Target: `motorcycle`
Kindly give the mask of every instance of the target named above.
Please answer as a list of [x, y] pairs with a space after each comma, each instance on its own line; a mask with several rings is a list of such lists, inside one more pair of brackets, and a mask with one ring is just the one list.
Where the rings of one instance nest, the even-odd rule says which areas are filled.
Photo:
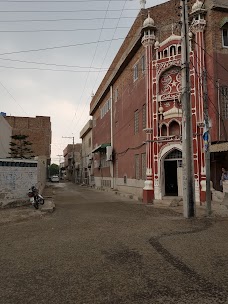
[[39, 205], [43, 205], [44, 203], [44, 199], [42, 195], [40, 194], [39, 193], [38, 189], [34, 186], [32, 186], [30, 190], [29, 188], [28, 196], [30, 199], [31, 204], [36, 208], [34, 209], [38, 209], [39, 207]]

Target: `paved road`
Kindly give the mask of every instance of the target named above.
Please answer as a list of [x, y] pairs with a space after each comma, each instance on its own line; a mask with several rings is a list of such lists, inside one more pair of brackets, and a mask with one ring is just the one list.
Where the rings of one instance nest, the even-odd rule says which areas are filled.
[[69, 184], [60, 184], [56, 188], [55, 199], [56, 209], [54, 213], [41, 217], [33, 217], [25, 221], [7, 223], [0, 225], [0, 303], [5, 304], [35, 303], [60, 304], [70, 303], [81, 304], [134, 304], [181, 303], [201, 304], [228, 303], [228, 220], [223, 218], [184, 220], [181, 215], [168, 210], [145, 206], [109, 193], [97, 191]]

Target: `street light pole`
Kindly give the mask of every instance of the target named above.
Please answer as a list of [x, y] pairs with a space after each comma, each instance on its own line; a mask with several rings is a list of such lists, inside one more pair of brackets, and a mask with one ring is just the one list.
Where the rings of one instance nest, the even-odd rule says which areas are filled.
[[184, 217], [188, 218], [195, 216], [195, 194], [193, 174], [194, 170], [193, 163], [192, 133], [191, 97], [190, 86], [190, 70], [189, 66], [190, 62], [189, 30], [188, 25], [188, 11], [187, 0], [180, 0], [181, 14], [181, 19], [182, 55], [182, 68], [181, 72], [182, 84], [181, 98], [182, 106], [182, 147], [183, 177], [183, 209]]

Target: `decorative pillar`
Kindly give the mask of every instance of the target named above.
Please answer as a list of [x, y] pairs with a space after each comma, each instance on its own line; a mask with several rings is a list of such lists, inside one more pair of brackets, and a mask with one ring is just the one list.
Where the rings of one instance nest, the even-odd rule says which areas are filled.
[[193, 68], [196, 75], [195, 88], [195, 96], [197, 119], [197, 133], [201, 135], [199, 135], [197, 141], [198, 167], [201, 172], [197, 172], [200, 184], [200, 201], [205, 203], [206, 199], [206, 179], [205, 160], [204, 143], [202, 135], [203, 135], [204, 119], [204, 100], [203, 81], [203, 77], [205, 69], [205, 54], [204, 33], [206, 22], [205, 18], [206, 12], [203, 6], [203, 2], [197, 0], [192, 7], [192, 10], [190, 16], [192, 20], [190, 28], [191, 32], [195, 35], [195, 44], [193, 62]]
[[148, 12], [148, 18], [144, 21], [142, 30], [143, 34], [142, 43], [145, 48], [146, 66], [146, 84], [147, 98], [146, 103], [147, 107], [146, 130], [145, 128], [146, 136], [146, 178], [145, 185], [143, 189], [143, 202], [148, 203], [152, 203], [154, 198], [154, 191], [153, 168], [153, 147], [152, 143], [153, 135], [153, 119], [152, 96], [152, 76], [153, 46], [155, 42], [155, 34], [156, 28], [154, 25], [154, 20], [150, 17]]

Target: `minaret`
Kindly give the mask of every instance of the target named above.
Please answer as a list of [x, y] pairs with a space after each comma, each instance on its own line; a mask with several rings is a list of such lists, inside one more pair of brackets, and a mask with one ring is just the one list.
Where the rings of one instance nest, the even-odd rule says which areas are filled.
[[[196, 104], [197, 120], [199, 131], [198, 129], [197, 133], [203, 133], [204, 113], [204, 98], [203, 83], [203, 79], [205, 68], [205, 51], [204, 32], [206, 24], [205, 16], [207, 11], [204, 8], [202, 1], [197, 0], [192, 7], [192, 10], [190, 15], [191, 23], [190, 28], [191, 32], [195, 35], [195, 45], [194, 49], [195, 53], [195, 57], [193, 63], [196, 73], [196, 93], [195, 93], [197, 97], [195, 101]], [[205, 165], [204, 144], [202, 137], [199, 138], [201, 149], [199, 152], [199, 161], [201, 174], [200, 179], [201, 188], [200, 191], [200, 201], [204, 203], [206, 196], [206, 183], [205, 179], [206, 179]]]
[[145, 185], [143, 189], [143, 202], [148, 203], [152, 203], [154, 198], [153, 170], [153, 146], [152, 142], [153, 134], [153, 119], [152, 96], [152, 72], [153, 48], [155, 41], [155, 34], [156, 28], [154, 24], [154, 20], [150, 17], [148, 12], [148, 18], [144, 21], [142, 30], [143, 36], [142, 40], [142, 44], [145, 48], [146, 66], [146, 83], [147, 99], [146, 101], [147, 105], [147, 109], [146, 130], [145, 128], [147, 141], [146, 146], [146, 178]]
[[140, 0], [141, 9], [145, 9], [146, 1], [147, 0]]

